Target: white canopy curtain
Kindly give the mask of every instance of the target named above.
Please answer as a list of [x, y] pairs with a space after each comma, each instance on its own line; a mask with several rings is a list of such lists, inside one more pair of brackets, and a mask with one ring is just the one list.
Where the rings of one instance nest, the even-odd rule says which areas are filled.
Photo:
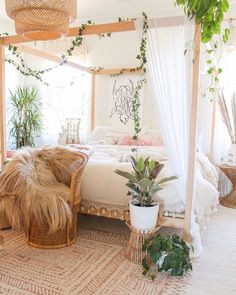
[[37, 142], [37, 146], [50, 145], [58, 145], [59, 135], [62, 131], [62, 129], [66, 122], [66, 118], [76, 118], [80, 119], [80, 131], [79, 129], [81, 143], [85, 143], [87, 141], [90, 134], [91, 94], [91, 74], [66, 66], [61, 66], [47, 73], [45, 79], [51, 86], [47, 86], [40, 84], [40, 89], [43, 106], [43, 130], [41, 135]]
[[[220, 79], [220, 87], [224, 95], [232, 121], [233, 122], [232, 114], [231, 109], [231, 99], [235, 92], [236, 95], [235, 63], [236, 65], [236, 46], [228, 45], [223, 43], [221, 50], [218, 55], [221, 55], [221, 60], [220, 65], [223, 70]], [[214, 136], [215, 143], [213, 153], [215, 163], [220, 164], [225, 157], [229, 150], [231, 146], [231, 140], [225, 124], [222, 119], [222, 115], [220, 112], [220, 108], [218, 107], [216, 115], [216, 128]]]
[[[160, 128], [162, 134], [169, 160], [175, 174], [178, 178], [177, 182], [177, 189], [180, 197], [184, 205], [186, 200], [186, 195], [188, 167], [189, 129], [190, 122], [191, 96], [191, 67], [192, 61], [191, 57], [192, 53], [190, 49], [185, 53], [186, 45], [191, 48], [192, 41], [194, 40], [193, 29], [194, 25], [183, 17], [174, 17], [174, 18], [151, 20], [149, 22], [147, 54], [148, 64], [147, 69], [149, 86], [152, 90], [157, 111]], [[201, 252], [201, 244], [199, 228], [195, 221], [194, 214], [192, 214], [191, 235], [195, 253]], [[140, 32], [141, 25], [137, 21], [136, 25]], [[193, 202], [197, 191], [194, 188], [194, 195]]]

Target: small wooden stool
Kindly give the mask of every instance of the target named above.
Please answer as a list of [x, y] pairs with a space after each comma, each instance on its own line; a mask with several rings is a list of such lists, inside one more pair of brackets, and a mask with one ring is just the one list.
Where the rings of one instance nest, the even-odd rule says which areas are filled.
[[128, 243], [127, 252], [127, 258], [132, 262], [140, 264], [145, 255], [146, 254], [142, 251], [142, 247], [145, 240], [154, 236], [156, 232], [160, 229], [160, 226], [148, 231], [149, 230], [138, 230], [132, 227], [129, 221], [126, 221], [127, 226], [130, 228], [131, 232], [130, 238]]

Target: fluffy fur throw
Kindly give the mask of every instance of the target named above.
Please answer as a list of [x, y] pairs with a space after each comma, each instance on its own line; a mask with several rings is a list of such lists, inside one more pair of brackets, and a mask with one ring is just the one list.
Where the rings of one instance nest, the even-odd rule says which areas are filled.
[[54, 232], [59, 229], [65, 227], [69, 219], [70, 223], [72, 216], [71, 210], [67, 202], [70, 192], [70, 183], [72, 174], [84, 161], [79, 152], [74, 150], [61, 147], [50, 147], [39, 150], [28, 148], [20, 150], [16, 153], [14, 157], [4, 168], [0, 176], [0, 212], [4, 211], [13, 228], [20, 230], [24, 229], [27, 230], [32, 219], [36, 220], [39, 225], [46, 223], [49, 225], [50, 231]]

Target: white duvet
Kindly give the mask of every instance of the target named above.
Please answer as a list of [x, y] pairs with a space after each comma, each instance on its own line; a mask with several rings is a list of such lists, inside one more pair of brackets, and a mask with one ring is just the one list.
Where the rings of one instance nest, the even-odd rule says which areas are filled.
[[[127, 195], [128, 188], [124, 184], [128, 181], [115, 173], [116, 169], [132, 171], [131, 165], [129, 161], [129, 157], [138, 155], [163, 162], [165, 165], [158, 178], [174, 175], [167, 159], [164, 147], [138, 147], [137, 151], [132, 151], [130, 146], [99, 145], [89, 146], [90, 158], [83, 174], [82, 180], [81, 193], [82, 202], [88, 205], [92, 204], [99, 206], [104, 206], [110, 209], [127, 209], [127, 205], [130, 198]], [[205, 216], [209, 214], [212, 209], [218, 204], [218, 200], [219, 194], [217, 190], [218, 174], [215, 168], [204, 155], [199, 153], [197, 159], [197, 171], [196, 176], [197, 186], [197, 194], [195, 204], [195, 210], [199, 223], [204, 223]], [[162, 211], [167, 211], [184, 212], [184, 205], [177, 193], [175, 182], [174, 180], [163, 185], [163, 190], [159, 191], [155, 197], [160, 203], [160, 207]]]

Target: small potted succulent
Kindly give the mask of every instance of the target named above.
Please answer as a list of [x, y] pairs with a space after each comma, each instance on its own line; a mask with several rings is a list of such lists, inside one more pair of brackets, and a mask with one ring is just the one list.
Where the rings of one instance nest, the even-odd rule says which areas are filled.
[[130, 219], [131, 225], [135, 228], [139, 230], [150, 230], [155, 228], [157, 224], [158, 215], [159, 209], [159, 203], [154, 200], [154, 196], [157, 192], [161, 190], [161, 184], [176, 179], [176, 177], [174, 176], [163, 178], [157, 181], [156, 179], [159, 174], [165, 165], [151, 159], [147, 158], [145, 160], [142, 156], [136, 160], [134, 157], [131, 157], [131, 161], [132, 167], [134, 171], [130, 173], [130, 172], [118, 170], [115, 171], [117, 174], [128, 179], [128, 183], [126, 184], [130, 190], [128, 191], [128, 195], [132, 195], [132, 199], [129, 203], [130, 215]]

